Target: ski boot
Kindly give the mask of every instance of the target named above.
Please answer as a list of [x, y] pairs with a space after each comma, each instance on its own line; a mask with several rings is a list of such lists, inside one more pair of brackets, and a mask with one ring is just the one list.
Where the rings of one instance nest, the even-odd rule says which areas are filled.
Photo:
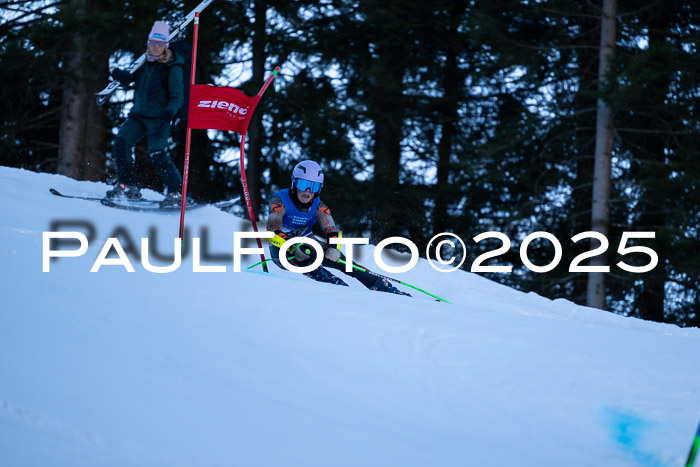
[[387, 292], [395, 294], [408, 296], [411, 297], [411, 295], [398, 289], [386, 279], [377, 276], [377, 279], [372, 287], [370, 287], [370, 290]]
[[124, 198], [128, 200], [137, 200], [142, 198], [139, 187], [133, 186], [129, 186], [122, 183], [119, 183], [106, 193], [105, 197], [111, 200], [120, 198]]
[[315, 270], [304, 274], [306, 276], [316, 281], [321, 282], [344, 286], [348, 286], [348, 284], [338, 277], [332, 274], [323, 267], [320, 267]]
[[182, 194], [179, 192], [169, 192], [165, 197], [160, 203], [159, 205], [161, 208], [166, 207], [174, 207], [182, 205]]

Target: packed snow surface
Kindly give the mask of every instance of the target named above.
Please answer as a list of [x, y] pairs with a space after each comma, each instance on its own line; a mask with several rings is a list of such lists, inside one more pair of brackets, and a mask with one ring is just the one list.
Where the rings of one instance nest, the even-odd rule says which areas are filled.
[[[141, 264], [141, 238], [150, 237], [153, 265], [167, 266], [173, 253], [180, 215], [121, 211], [88, 201], [59, 198], [49, 193], [50, 186], [68, 194], [102, 196], [107, 185], [0, 167], [0, 466], [57, 466], [683, 466], [700, 416], [700, 330], [642, 321], [510, 289], [468, 272], [439, 273], [422, 259], [411, 271], [394, 275], [453, 303], [442, 303], [400, 284], [413, 298], [369, 291], [349, 277], [350, 288], [323, 284], [272, 266], [270, 274], [244, 268], [260, 258], [245, 254], [243, 272], [233, 272], [233, 233], [252, 230], [248, 222], [210, 206], [194, 210], [185, 216], [189, 233], [181, 266], [172, 273], [151, 273]], [[90, 242], [85, 255], [51, 260], [49, 272], [43, 272], [43, 232], [76, 231], [84, 233]], [[90, 272], [108, 238], [117, 237], [135, 271], [108, 263]], [[192, 237], [199, 237], [201, 266], [224, 266], [227, 272], [194, 272]], [[357, 261], [378, 272], [369, 246], [362, 247]], [[78, 242], [63, 240], [62, 250], [76, 250]]]

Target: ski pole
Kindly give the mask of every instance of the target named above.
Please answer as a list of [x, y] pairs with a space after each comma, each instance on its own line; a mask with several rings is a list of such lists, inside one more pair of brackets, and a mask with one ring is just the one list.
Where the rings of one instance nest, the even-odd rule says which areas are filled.
[[697, 431], [686, 463], [685, 467], [693, 467], [700, 447], [700, 422]]
[[[280, 247], [285, 241], [283, 238], [276, 234], [271, 238], [265, 239], [270, 243], [275, 246]], [[269, 261], [273, 260], [273, 258], [269, 258], [254, 264], [246, 269], [250, 269], [254, 267], [265, 263]], [[303, 243], [299, 243], [289, 249], [289, 253], [294, 253]], [[311, 252], [311, 250], [305, 248], [303, 251], [308, 256]], [[287, 258], [288, 260], [296, 259], [294, 255]]]
[[[434, 298], [439, 301], [447, 303], [452, 305], [452, 303], [413, 285], [390, 277], [378, 274], [368, 270], [365, 268], [352, 264], [352, 267], [359, 270], [384, 279], [393, 281], [405, 286], [411, 288]], [[286, 240], [279, 236], [280, 235], [275, 234], [273, 238], [267, 239], [268, 242], [275, 246], [280, 247]], [[340, 259], [337, 261], [342, 264], [347, 264], [344, 260]], [[292, 252], [301, 245], [300, 243]], [[307, 254], [310, 252], [306, 249]], [[257, 263], [259, 264], [263, 262]]]
[[[284, 239], [283, 239], [277, 235], [274, 236], [278, 238], [266, 239], [270, 243], [276, 246], [284, 242]], [[256, 266], [265, 264], [269, 261], [273, 261], [273, 258], [269, 258], [258, 262], [253, 265], [248, 267], [247, 269], [251, 269]], [[290, 249], [289, 253], [294, 253], [302, 244], [300, 243]], [[297, 258], [294, 255], [287, 258], [287, 260], [291, 260]], [[310, 250], [307, 249], [303, 251], [308, 255], [310, 254]]]
[[[250, 266], [246, 269], [251, 269], [257, 266], [274, 260], [273, 258], [269, 258], [258, 262], [253, 265]], [[295, 259], [295, 256], [291, 256], [286, 259], [289, 260]]]
[[[356, 269], [384, 279], [393, 281], [405, 286], [411, 288], [427, 295], [439, 301], [447, 303], [452, 305], [452, 303], [439, 297], [424, 290], [415, 286], [400, 280], [372, 272], [365, 268], [352, 264], [351, 266]], [[338, 262], [342, 264], [347, 264], [345, 260], [339, 259]]]

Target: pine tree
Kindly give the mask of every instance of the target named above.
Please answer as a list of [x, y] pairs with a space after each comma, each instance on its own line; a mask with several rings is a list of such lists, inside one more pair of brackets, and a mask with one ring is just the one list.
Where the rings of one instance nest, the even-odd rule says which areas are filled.
[[[596, 138], [594, 172], [591, 229], [607, 237], [610, 233], [610, 217], [609, 206], [610, 202], [613, 140], [613, 112], [609, 104], [603, 97], [599, 97], [598, 101], [596, 121]], [[616, 44], [616, 26], [617, 0], [604, 0], [601, 21], [600, 55], [598, 72], [599, 82], [599, 87], [602, 93], [609, 84], [611, 62], [615, 54]], [[589, 273], [587, 300], [588, 306], [604, 309], [606, 296], [605, 281], [605, 272], [594, 271]], [[591, 267], [608, 266], [604, 255], [597, 255], [591, 261]], [[592, 248], [596, 248], [599, 244], [594, 239], [591, 243]]]

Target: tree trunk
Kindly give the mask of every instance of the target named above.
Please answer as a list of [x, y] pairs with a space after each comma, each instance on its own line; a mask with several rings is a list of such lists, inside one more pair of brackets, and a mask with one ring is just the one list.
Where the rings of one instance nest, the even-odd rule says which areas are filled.
[[379, 51], [379, 56], [373, 67], [371, 88], [368, 105], [374, 125], [374, 149], [373, 208], [372, 240], [376, 242], [400, 233], [401, 216], [405, 215], [398, 200], [401, 148], [403, 136], [404, 107], [403, 86], [403, 77], [405, 73], [405, 46], [399, 41], [387, 45]]
[[458, 102], [460, 95], [460, 83], [458, 71], [457, 44], [459, 23], [462, 19], [467, 6], [463, 0], [455, 0], [452, 5], [449, 29], [446, 33], [448, 37], [445, 55], [445, 66], [443, 82], [443, 102], [441, 106], [442, 122], [441, 138], [438, 143], [437, 180], [433, 226], [433, 230], [435, 234], [447, 231], [450, 226], [448, 219], [448, 205], [450, 201], [450, 194], [448, 187], [454, 136], [456, 131], [456, 123], [458, 119]]
[[[59, 127], [59, 144], [57, 166], [58, 173], [80, 180], [102, 180], [104, 176], [105, 162], [104, 151], [107, 135], [105, 134], [106, 118], [97, 108], [92, 92], [98, 74], [92, 65], [97, 62], [91, 59], [93, 52], [90, 47], [90, 37], [84, 32], [86, 28], [76, 27], [65, 59], [65, 78], [61, 108], [61, 119]], [[93, 9], [93, 0], [71, 0], [68, 7], [73, 18], [79, 22]]]
[[[660, 322], [665, 321], [664, 313], [666, 294], [666, 284], [669, 279], [666, 264], [668, 256], [667, 246], [672, 244], [668, 215], [670, 211], [669, 200], [666, 189], [672, 169], [669, 165], [665, 151], [668, 147], [667, 134], [651, 133], [643, 137], [634, 139], [646, 150], [640, 156], [645, 166], [642, 171], [644, 175], [640, 177], [644, 187], [639, 203], [642, 215], [639, 221], [639, 230], [656, 232], [656, 238], [645, 244], [657, 253], [659, 262], [655, 269], [643, 275], [642, 291], [636, 301], [636, 307], [639, 311], [642, 319]], [[650, 108], [664, 109], [667, 90], [671, 87], [671, 71], [649, 73], [648, 87], [655, 91], [647, 93], [648, 101], [644, 103]], [[661, 5], [655, 12], [648, 26], [649, 34], [649, 48], [663, 47], [667, 40], [667, 33], [671, 28], [672, 22], [669, 18], [668, 10]], [[651, 119], [642, 119], [639, 126], [654, 131], [661, 129], [659, 123]]]
[[[595, 155], [591, 225], [592, 230], [600, 233], [608, 237], [610, 230], [610, 212], [609, 208], [611, 187], [611, 155], [613, 143], [613, 111], [603, 98], [599, 96], [597, 105]], [[617, 0], [604, 0], [601, 22], [601, 32], [599, 70], [599, 91], [604, 92], [607, 88], [610, 63], [615, 54]], [[604, 309], [606, 297], [605, 280], [605, 272], [590, 272], [589, 277], [587, 295], [587, 306]], [[605, 255], [600, 255], [593, 258], [590, 263], [591, 266], [605, 266], [608, 262]], [[591, 244], [592, 248], [596, 248], [598, 241], [592, 240]]]
[[[110, 147], [112, 138], [111, 129], [111, 125], [105, 111], [96, 105], [94, 97], [88, 91], [87, 106], [87, 120], [85, 123], [85, 145], [83, 171], [82, 175], [83, 179], [93, 181], [105, 181], [106, 177], [106, 154]], [[107, 69], [106, 68], [97, 74], [97, 80], [91, 79], [86, 81], [91, 84], [94, 83], [107, 82]], [[105, 62], [109, 59], [105, 56]]]
[[[575, 132], [577, 156], [575, 166], [576, 181], [572, 193], [574, 208], [571, 236], [591, 230], [591, 207], [594, 167], [596, 114], [588, 110], [596, 107], [596, 99], [592, 97], [597, 85], [596, 63], [599, 59], [599, 53], [587, 46], [595, 46], [595, 39], [588, 34], [582, 34], [576, 44], [582, 46], [578, 53], [579, 89], [573, 103], [575, 118], [572, 128]], [[573, 293], [571, 297], [576, 304], [585, 305], [587, 298], [588, 277], [584, 274], [575, 274], [573, 281]], [[599, 20], [583, 14], [578, 23], [584, 31], [593, 31], [599, 27]], [[573, 254], [577, 256], [589, 250], [587, 245], [580, 244], [575, 246]], [[581, 12], [588, 13], [589, 7], [581, 6]]]
[[[80, 31], [76, 31], [73, 35], [71, 47], [69, 47], [65, 63], [66, 72], [61, 111], [61, 120], [59, 130], [59, 144], [57, 170], [59, 174], [65, 175], [82, 181], [87, 117], [87, 90], [85, 84], [87, 52], [87, 38]], [[79, 17], [84, 16], [87, 12], [89, 0], [72, 0], [68, 7], [74, 8], [74, 16]]]
[[[97, 106], [92, 92], [99, 77], [102, 76], [102, 83], [106, 81], [106, 69], [100, 74], [94, 65], [98, 62], [92, 58], [95, 52], [90, 46], [91, 40], [84, 27], [76, 27], [64, 62], [66, 71], [61, 108], [61, 119], [59, 127], [59, 142], [57, 172], [78, 180], [103, 180], [106, 162], [105, 150], [109, 136], [107, 129], [107, 118]], [[78, 22], [94, 9], [95, 2], [91, 0], [72, 0], [68, 6], [74, 20]]]

